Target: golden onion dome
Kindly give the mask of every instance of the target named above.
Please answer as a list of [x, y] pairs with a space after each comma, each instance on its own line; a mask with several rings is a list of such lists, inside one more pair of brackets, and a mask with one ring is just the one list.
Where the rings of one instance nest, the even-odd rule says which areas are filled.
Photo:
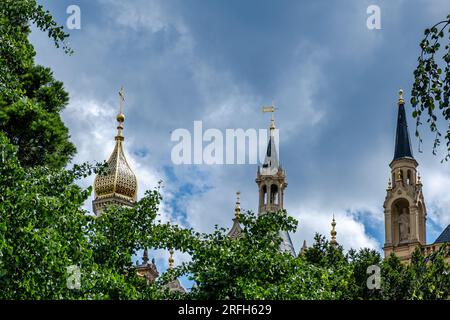
[[99, 199], [111, 197], [117, 197], [127, 201], [134, 202], [136, 201], [137, 193], [137, 179], [126, 159], [123, 149], [123, 145], [124, 137], [122, 136], [123, 124], [125, 117], [122, 112], [123, 104], [123, 91], [121, 91], [121, 110], [117, 117], [118, 125], [118, 133], [115, 138], [116, 142], [115, 147], [107, 163], [107, 168], [106, 173], [99, 174], [95, 177], [94, 184], [95, 198]]

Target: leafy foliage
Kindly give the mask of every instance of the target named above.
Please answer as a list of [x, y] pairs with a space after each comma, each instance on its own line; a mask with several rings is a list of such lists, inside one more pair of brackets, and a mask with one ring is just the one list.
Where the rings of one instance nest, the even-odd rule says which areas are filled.
[[[450, 298], [449, 265], [444, 259], [450, 255], [447, 247], [425, 258], [418, 250], [408, 267], [393, 256], [383, 261], [377, 252], [366, 249], [344, 253], [342, 246], [334, 246], [318, 234], [315, 243], [297, 258], [279, 250], [281, 241], [278, 230], [295, 231], [297, 222], [283, 211], [257, 216], [250, 212], [242, 214], [243, 236], [234, 241], [227, 236], [227, 230], [218, 228], [211, 234], [197, 232], [156, 220], [161, 197], [159, 190], [150, 191], [132, 208], [110, 206], [98, 217], [94, 217], [81, 208], [92, 188], [83, 189], [75, 184], [78, 179], [95, 172], [104, 172], [101, 165], [76, 165], [71, 169], [23, 168], [17, 158], [17, 147], [11, 145], [4, 135], [0, 133], [0, 299], [446, 299]], [[154, 283], [148, 286], [138, 275], [131, 258], [143, 247], [166, 249], [172, 248], [189, 254], [192, 259], [165, 273]], [[176, 278], [186, 276], [195, 282], [194, 288], [185, 294], [168, 291], [167, 284]], [[382, 278], [380, 290], [369, 290], [366, 285], [367, 266], [380, 265]], [[81, 286], [79, 290], [70, 289], [67, 285], [69, 275], [66, 269], [71, 266], [79, 266], [81, 273]]]
[[72, 52], [65, 42], [68, 35], [64, 33], [63, 28], [57, 25], [49, 12], [32, 0], [5, 0], [0, 2], [0, 130], [6, 134], [13, 144], [19, 147], [18, 156], [22, 165], [29, 167], [41, 165], [45, 165], [55, 168], [60, 168], [67, 164], [75, 152], [75, 147], [69, 140], [68, 130], [61, 119], [60, 113], [68, 102], [68, 95], [64, 90], [62, 83], [54, 79], [51, 70], [34, 64], [35, 51], [28, 39], [30, 32], [30, 23], [34, 23], [38, 29], [47, 33], [58, 48], [61, 44], [67, 53]]
[[[425, 38], [420, 42], [421, 54], [418, 59], [418, 65], [414, 72], [415, 81], [412, 88], [411, 97], [411, 103], [414, 109], [413, 116], [416, 120], [416, 136], [422, 141], [418, 128], [422, 124], [421, 117], [426, 114], [431, 133], [435, 133], [435, 138], [433, 148], [433, 154], [436, 154], [436, 149], [441, 145], [441, 133], [438, 127], [438, 109], [444, 121], [450, 121], [450, 106], [449, 104], [450, 94], [450, 15], [449, 14], [446, 19], [425, 30]], [[445, 136], [447, 149], [447, 153], [444, 160], [448, 160], [450, 156], [450, 123]]]

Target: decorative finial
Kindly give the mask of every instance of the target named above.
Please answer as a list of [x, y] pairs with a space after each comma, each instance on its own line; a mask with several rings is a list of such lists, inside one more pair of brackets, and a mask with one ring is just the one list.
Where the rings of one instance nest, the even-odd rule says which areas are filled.
[[393, 190], [392, 189], [392, 185], [391, 178], [389, 178], [388, 183], [387, 191]]
[[332, 225], [331, 236], [332, 237], [331, 240], [330, 244], [335, 245], [337, 245], [336, 237], [337, 233], [335, 229], [336, 224], [334, 214], [333, 215], [333, 219], [331, 225]]
[[236, 192], [236, 199], [237, 197], [235, 208], [235, 219], [239, 220], [240, 218], [241, 209], [240, 204], [240, 192], [238, 192], [240, 191]]
[[275, 121], [274, 116], [275, 110], [277, 110], [274, 103], [272, 103], [272, 106], [263, 106], [262, 108], [262, 112], [267, 113], [267, 112], [271, 112], [272, 114], [271, 119], [271, 123], [270, 127], [271, 135], [275, 127]]
[[123, 123], [125, 119], [125, 117], [123, 113], [123, 109], [125, 98], [125, 94], [124, 89], [122, 86], [119, 92], [120, 104], [120, 109], [119, 113], [116, 118], [118, 122], [119, 123], [117, 128], [118, 130], [118, 134], [116, 137], [116, 139], [123, 140], [122, 132], [123, 128]]
[[173, 270], [174, 264], [174, 260], [173, 256], [174, 252], [173, 249], [170, 249], [169, 254], [170, 252], [169, 260], [168, 258], [169, 266], [169, 270]]
[[147, 248], [144, 249], [143, 258], [143, 264], [145, 265], [147, 264], [149, 260], [148, 256], [148, 252]]
[[403, 89], [400, 89], [399, 92], [399, 97], [398, 104], [400, 105], [404, 105], [404, 101], [403, 94], [404, 93]]
[[418, 171], [418, 176], [417, 183], [418, 185], [422, 185], [421, 181], [421, 177], [419, 172]]

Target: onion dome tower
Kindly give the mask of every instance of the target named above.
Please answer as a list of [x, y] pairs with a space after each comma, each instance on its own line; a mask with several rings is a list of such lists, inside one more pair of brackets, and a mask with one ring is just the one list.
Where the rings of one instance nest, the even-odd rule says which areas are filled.
[[123, 149], [124, 136], [122, 134], [125, 117], [123, 113], [124, 95], [123, 87], [119, 92], [120, 100], [120, 111], [117, 116], [118, 126], [118, 132], [115, 138], [116, 142], [115, 147], [107, 163], [106, 173], [96, 175], [94, 182], [95, 199], [93, 202], [93, 211], [97, 216], [101, 214], [105, 206], [113, 204], [132, 207], [135, 204], [137, 195], [137, 179], [126, 159]]

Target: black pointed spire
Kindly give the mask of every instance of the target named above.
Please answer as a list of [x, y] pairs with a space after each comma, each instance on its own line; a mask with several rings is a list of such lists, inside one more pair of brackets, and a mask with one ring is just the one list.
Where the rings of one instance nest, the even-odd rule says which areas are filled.
[[398, 111], [396, 138], [395, 146], [394, 159], [395, 160], [407, 157], [408, 158], [413, 158], [411, 147], [410, 139], [407, 126], [407, 122], [404, 104], [403, 94], [403, 90], [400, 90], [399, 94], [400, 94], [398, 105], [399, 106]]

